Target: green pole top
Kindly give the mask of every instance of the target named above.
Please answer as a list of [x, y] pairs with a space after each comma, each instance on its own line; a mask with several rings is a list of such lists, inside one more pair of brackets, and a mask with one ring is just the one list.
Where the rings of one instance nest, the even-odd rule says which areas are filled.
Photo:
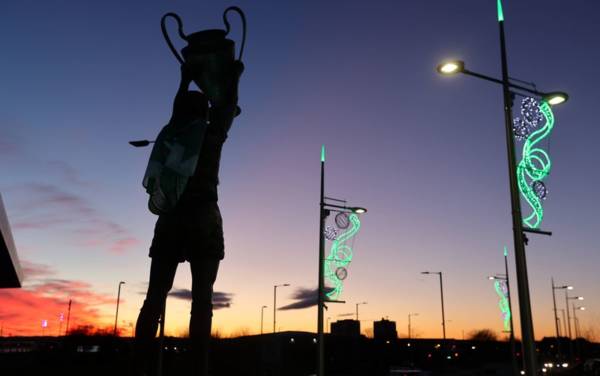
[[504, 20], [503, 9], [502, 5], [502, 1], [501, 0], [497, 0], [497, 6], [498, 20], [499, 22], [503, 22]]
[[322, 145], [321, 152], [321, 162], [325, 162], [325, 145]]
[[507, 248], [508, 247], [504, 246], [504, 256], [507, 256], [508, 254]]

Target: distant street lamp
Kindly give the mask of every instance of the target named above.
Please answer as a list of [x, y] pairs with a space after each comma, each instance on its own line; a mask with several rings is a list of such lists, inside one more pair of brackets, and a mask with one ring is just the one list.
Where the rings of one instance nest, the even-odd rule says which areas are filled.
[[263, 326], [264, 310], [265, 308], [269, 308], [265, 305], [264, 304], [261, 308], [261, 324], [260, 329], [261, 327], [260, 332], [262, 336], [263, 333]]
[[[555, 286], [553, 278], [551, 278], [552, 289], [553, 303], [554, 311], [555, 325], [557, 341], [557, 351], [559, 359], [561, 356], [560, 341], [559, 336], [560, 338], [559, 327], [559, 321], [557, 311], [556, 302], [555, 291], [560, 289], [571, 290], [574, 288], [571, 286], [566, 285], [560, 286]], [[566, 333], [565, 331], [565, 335], [566, 337]]]
[[577, 296], [573, 297], [568, 296], [568, 290], [570, 289], [565, 289], [565, 299], [566, 305], [565, 305], [567, 316], [567, 323], [569, 340], [573, 339], [572, 338], [572, 334], [570, 321], [571, 321], [570, 317], [569, 306], [569, 301], [572, 300], [583, 300], [585, 299], [581, 296]]
[[446, 325], [444, 307], [443, 285], [443, 281], [442, 272], [435, 272], [423, 271], [425, 272], [421, 272], [421, 274], [437, 274], [439, 277], [440, 284], [441, 304], [442, 320], [443, 334], [443, 338], [445, 342], [446, 338]]
[[417, 316], [420, 314], [418, 313], [409, 313], [408, 316], [408, 339], [411, 339], [411, 316]]
[[514, 84], [509, 76], [505, 41], [504, 22], [504, 14], [501, 0], [497, 0], [497, 16], [500, 38], [500, 51], [502, 78], [498, 79], [467, 70], [463, 61], [448, 61], [439, 65], [437, 69], [440, 74], [449, 75], [461, 73], [502, 85], [503, 91], [504, 113], [509, 179], [514, 247], [515, 253], [517, 281], [523, 350], [523, 361], [525, 375], [535, 375], [537, 371], [535, 341], [533, 326], [525, 250], [525, 232], [550, 235], [551, 233], [534, 228], [524, 228], [520, 205], [519, 188], [517, 177], [516, 156], [512, 127], [513, 127], [511, 89], [531, 94], [540, 97], [550, 105], [554, 105], [565, 102], [568, 98], [568, 94], [561, 92], [543, 92], [519, 85]]
[[572, 303], [573, 315], [574, 326], [576, 339], [579, 338], [580, 338], [581, 334], [578, 327], [578, 320], [576, 315], [576, 311], [579, 310], [583, 311], [584, 309], [585, 311], [585, 307], [582, 306], [576, 307], [574, 303]]
[[359, 311], [358, 306], [361, 305], [365, 305], [368, 303], [366, 302], [362, 302], [360, 303], [356, 303], [356, 321], [359, 321]]
[[155, 141], [143, 140], [137, 140], [133, 141], [129, 141], [129, 144], [135, 147], [143, 147], [147, 146], [152, 143], [155, 143]]
[[562, 336], [567, 337], [567, 331], [568, 333], [567, 326], [567, 321], [566, 316], [565, 309], [558, 309], [561, 311], [562, 317], [563, 327], [564, 335]]
[[118, 294], [116, 308], [115, 321], [113, 335], [116, 336], [117, 334], [117, 333], [118, 313], [119, 309], [120, 298], [121, 286], [126, 283], [124, 281], [120, 281], [118, 285]]
[[517, 374], [516, 373], [518, 370], [516, 355], [516, 346], [514, 336], [513, 314], [511, 298], [510, 280], [509, 276], [508, 263], [508, 251], [506, 245], [504, 248], [504, 258], [505, 274], [497, 276], [489, 277], [490, 280], [502, 280], [506, 282], [506, 298], [508, 302], [508, 309], [510, 328], [510, 335], [509, 339], [511, 348], [511, 361], [513, 369], [513, 373]]
[[277, 288], [280, 287], [287, 287], [291, 285], [289, 284], [285, 283], [287, 284], [274, 285], [274, 297], [273, 312], [274, 310], [273, 317], [273, 333], [276, 333], [276, 302]]

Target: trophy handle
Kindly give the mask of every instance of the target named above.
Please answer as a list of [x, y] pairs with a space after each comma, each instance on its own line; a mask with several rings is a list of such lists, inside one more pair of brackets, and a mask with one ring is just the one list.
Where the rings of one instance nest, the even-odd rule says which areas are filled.
[[181, 18], [177, 14], [173, 13], [167, 13], [162, 17], [161, 22], [161, 29], [166, 42], [168, 46], [174, 55], [181, 64], [185, 64], [183, 59], [175, 48], [169, 36], [167, 31], [165, 22], [168, 17], [172, 17], [177, 21], [178, 27], [178, 33], [182, 39], [187, 40], [186, 36], [183, 32]]
[[229, 11], [233, 11], [239, 14], [242, 21], [242, 27], [243, 33], [242, 42], [241, 46], [238, 60], [241, 61], [244, 49], [246, 37], [246, 21], [245, 16], [243, 12], [239, 7], [235, 6], [231, 6], [226, 9], [223, 14], [223, 18], [226, 29], [226, 34], [230, 33], [230, 24], [227, 18], [227, 14]]

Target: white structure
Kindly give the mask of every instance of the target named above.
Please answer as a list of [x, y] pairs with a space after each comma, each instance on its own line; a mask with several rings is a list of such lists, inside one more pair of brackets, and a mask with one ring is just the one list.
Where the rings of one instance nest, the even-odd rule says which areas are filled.
[[0, 288], [21, 288], [22, 273], [10, 227], [1, 196], [0, 194]]

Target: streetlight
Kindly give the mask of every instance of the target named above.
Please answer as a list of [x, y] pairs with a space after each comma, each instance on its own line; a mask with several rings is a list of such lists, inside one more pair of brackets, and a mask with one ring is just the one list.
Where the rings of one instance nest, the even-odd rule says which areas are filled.
[[143, 140], [136, 140], [132, 141], [129, 141], [129, 144], [135, 147], [143, 147], [147, 146], [152, 143], [155, 143], [155, 141]]
[[[464, 61], [456, 60], [451, 61], [447, 61], [438, 65], [436, 69], [441, 75], [450, 76], [460, 73], [503, 85], [503, 80], [472, 71], [466, 69]], [[543, 92], [525, 86], [519, 85], [509, 81], [508, 84], [509, 87], [519, 91], [523, 91], [541, 98], [545, 101], [554, 106], [566, 102], [569, 98], [568, 94], [561, 91]]]
[[[553, 303], [554, 311], [555, 325], [557, 341], [557, 349], [559, 359], [561, 356], [560, 343], [560, 338], [559, 340], [560, 335], [559, 330], [559, 321], [557, 312], [556, 303], [555, 291], [558, 290], [562, 289], [567, 290], [572, 290], [573, 286], [566, 285], [560, 286], [555, 286], [553, 278], [551, 278], [552, 289]], [[566, 336], [566, 331], [565, 334]]]
[[273, 333], [276, 333], [276, 300], [277, 288], [280, 287], [287, 287], [291, 285], [289, 284], [286, 283], [286, 284], [275, 285], [274, 288], [274, 297], [273, 312], [274, 310], [273, 319]]
[[439, 72], [448, 75], [458, 73], [462, 73], [496, 83], [501, 84], [503, 89], [504, 113], [510, 191], [513, 235], [515, 254], [517, 282], [522, 335], [524, 372], [528, 375], [536, 375], [536, 354], [531, 307], [525, 249], [525, 240], [524, 231], [548, 235], [552, 233], [534, 229], [524, 228], [520, 205], [519, 191], [517, 179], [515, 148], [512, 129], [512, 109], [511, 88], [541, 97], [550, 104], [561, 104], [569, 98], [566, 94], [556, 92], [546, 93], [512, 83], [509, 78], [504, 29], [504, 14], [501, 0], [497, 0], [497, 18], [499, 27], [502, 79], [498, 79], [470, 71], [465, 68], [464, 62], [459, 61], [447, 62], [437, 67]]
[[567, 323], [565, 309], [558, 309], [561, 311], [562, 317], [563, 326], [564, 336], [565, 338], [567, 335]]
[[[319, 229], [318, 290], [317, 309], [318, 313], [317, 322], [317, 340], [318, 344], [317, 357], [317, 376], [325, 376], [324, 365], [324, 311], [326, 299], [325, 298], [324, 264], [325, 260], [325, 222], [331, 211], [346, 213], [362, 214], [367, 212], [367, 209], [363, 207], [353, 207], [345, 206], [346, 201], [329, 198], [325, 196], [325, 146], [322, 144], [321, 152], [320, 191], [319, 214], [320, 224]], [[344, 205], [338, 205], [327, 202], [325, 200], [336, 201], [344, 204]], [[335, 302], [328, 299], [327, 302]]]
[[567, 315], [567, 323], [569, 340], [573, 339], [572, 338], [572, 334], [570, 322], [571, 321], [569, 311], [569, 301], [572, 300], [583, 300], [585, 299], [581, 296], [577, 296], [573, 297], [568, 296], [568, 290], [570, 289], [565, 289], [565, 307]]
[[409, 313], [408, 316], [408, 339], [411, 339], [411, 316], [417, 316], [420, 314], [418, 313]]
[[569, 300], [583, 300], [584, 298], [580, 296], [572, 297], [568, 296], [568, 291], [573, 289], [566, 288], [565, 291], [565, 309], [567, 317], [566, 319], [566, 323], [568, 331], [569, 347], [569, 354], [572, 359], [574, 355], [572, 339], [571, 322], [570, 314], [569, 309]]
[[445, 342], [446, 338], [446, 326], [444, 308], [443, 286], [443, 281], [442, 272], [435, 272], [423, 271], [425, 272], [421, 272], [421, 274], [435, 274], [439, 275], [440, 284], [441, 302], [442, 320], [443, 334], [443, 338]]
[[117, 324], [119, 307], [120, 297], [121, 286], [126, 283], [124, 281], [120, 281], [118, 285], [118, 294], [116, 308], [115, 321], [113, 335], [116, 336], [117, 334]]
[[508, 264], [508, 251], [506, 245], [504, 248], [504, 258], [505, 274], [491, 277], [488, 277], [488, 279], [493, 280], [504, 280], [506, 283], [507, 292], [506, 296], [508, 303], [510, 323], [510, 335], [511, 355], [511, 359], [513, 368], [513, 372], [516, 374], [517, 370], [516, 347], [514, 337], [513, 312], [512, 308], [511, 295], [509, 275]]
[[369, 303], [366, 302], [362, 302], [360, 303], [356, 303], [356, 321], [359, 321], [359, 313], [358, 306], [361, 305], [365, 305]]
[[577, 310], [581, 310], [581, 311], [585, 310], [585, 307], [582, 306], [576, 307], [574, 303], [572, 303], [573, 315], [574, 326], [576, 339], [579, 338], [580, 338], [580, 332], [578, 326], [578, 320], [576, 316], [576, 312]]
[[263, 305], [261, 308], [261, 327], [260, 325], [261, 331], [260, 329], [261, 336], [263, 333], [263, 327], [264, 309], [269, 307], [265, 306], [267, 305]]

